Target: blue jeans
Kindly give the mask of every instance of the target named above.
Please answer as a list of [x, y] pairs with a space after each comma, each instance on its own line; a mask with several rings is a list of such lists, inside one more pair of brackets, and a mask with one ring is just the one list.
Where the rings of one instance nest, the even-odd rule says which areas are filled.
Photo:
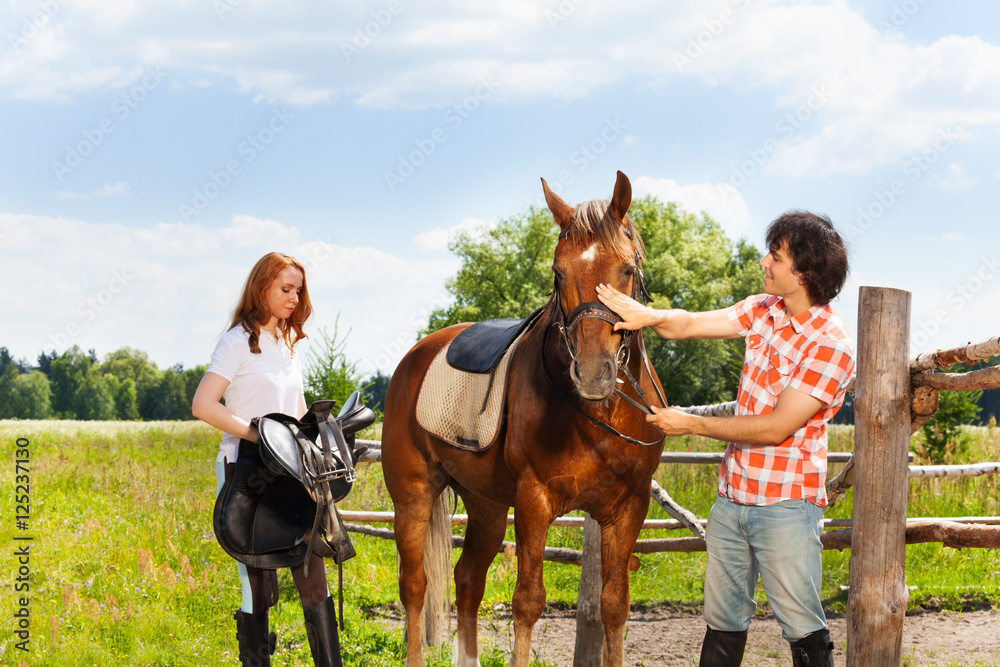
[[822, 571], [820, 535], [822, 531], [823, 509], [804, 500], [791, 500], [768, 506], [741, 505], [719, 495], [710, 513], [706, 529], [707, 557], [704, 616], [708, 626], [717, 631], [737, 632], [747, 630], [756, 609], [754, 592], [759, 575], [769, 603], [787, 641], [792, 642], [827, 627], [820, 597]]

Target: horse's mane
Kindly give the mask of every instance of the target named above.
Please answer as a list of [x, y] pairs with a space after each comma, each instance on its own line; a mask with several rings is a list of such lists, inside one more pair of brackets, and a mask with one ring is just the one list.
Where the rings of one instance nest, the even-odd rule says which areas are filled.
[[641, 236], [630, 218], [626, 214], [624, 227], [609, 211], [610, 200], [588, 200], [575, 207], [568, 226], [563, 230], [562, 235], [572, 240], [589, 243], [589, 237], [611, 252], [621, 261], [633, 261], [637, 252], [640, 263], [644, 258], [644, 244]]

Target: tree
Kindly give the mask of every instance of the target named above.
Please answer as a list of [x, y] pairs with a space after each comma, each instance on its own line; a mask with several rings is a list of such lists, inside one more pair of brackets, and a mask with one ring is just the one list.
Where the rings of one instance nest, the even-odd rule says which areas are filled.
[[[646, 285], [653, 299], [650, 305], [657, 308], [680, 308], [690, 311], [706, 311], [724, 308], [762, 290], [762, 273], [758, 263], [762, 254], [745, 239], [730, 241], [719, 224], [703, 213], [697, 216], [683, 210], [675, 203], [664, 204], [654, 197], [647, 197], [632, 203], [629, 213], [646, 244]], [[684, 406], [721, 402], [735, 399], [743, 363], [745, 344], [743, 339], [666, 341], [647, 330], [644, 336], [648, 352], [671, 404]]]
[[78, 346], [74, 345], [57, 358], [51, 361], [48, 374], [52, 393], [51, 406], [56, 417], [60, 419], [72, 419], [77, 418], [76, 409], [79, 385], [85, 378], [92, 364], [91, 359], [80, 350]]
[[531, 207], [526, 215], [505, 219], [483, 234], [460, 232], [449, 244], [449, 249], [463, 261], [457, 275], [446, 281], [446, 288], [455, 298], [454, 305], [431, 312], [425, 334], [453, 324], [492, 318], [523, 318], [546, 302], [553, 285], [551, 268], [558, 232], [548, 211]]
[[88, 420], [111, 420], [116, 418], [114, 398], [106, 380], [97, 368], [95, 363], [81, 374], [74, 393], [73, 410], [77, 419]]
[[[760, 252], [746, 240], [730, 241], [718, 224], [705, 214], [697, 216], [683, 211], [675, 203], [664, 204], [652, 196], [633, 202], [629, 213], [644, 239], [646, 247], [645, 279], [655, 307], [699, 311], [723, 308], [761, 290]], [[425, 333], [454, 323], [501, 317], [523, 318], [545, 303], [553, 285], [551, 267], [558, 231], [548, 212], [532, 208], [524, 216], [506, 219], [483, 235], [459, 234], [449, 246], [462, 261], [462, 267], [445, 285], [456, 301], [452, 306], [432, 312]], [[645, 333], [646, 346], [671, 404], [688, 405], [734, 400], [743, 360], [744, 341], [663, 341], [650, 331]]]
[[51, 415], [49, 381], [41, 372], [34, 370], [27, 373], [19, 373], [19, 365], [11, 360], [0, 375], [0, 419], [10, 418], [27, 419], [45, 419]]
[[379, 414], [383, 414], [385, 407], [385, 397], [387, 389], [391, 376], [385, 374], [379, 369], [375, 375], [368, 378], [365, 382], [366, 388], [364, 393], [366, 405]]
[[363, 391], [365, 387], [357, 369], [357, 362], [349, 362], [344, 352], [348, 330], [343, 339], [338, 340], [339, 314], [335, 322], [332, 336], [324, 329], [320, 329], [317, 347], [311, 348], [308, 354], [307, 364], [304, 373], [305, 397], [307, 405], [318, 399], [334, 399], [340, 407], [354, 391]]
[[140, 419], [140, 414], [138, 409], [137, 394], [134, 381], [130, 377], [120, 381], [115, 375], [104, 375], [112, 395], [115, 407], [115, 414], [118, 420], [136, 420]]
[[191, 418], [191, 404], [187, 401], [184, 380], [173, 368], [161, 373], [154, 384], [148, 387], [139, 398], [139, 408], [141, 416], [144, 420], [181, 420]]
[[962, 426], [976, 422], [980, 409], [977, 403], [982, 393], [981, 389], [974, 391], [940, 391], [937, 410], [928, 422], [921, 427], [923, 438], [923, 455], [935, 464], [945, 463], [964, 453], [967, 449], [970, 437], [968, 433], [963, 431]]

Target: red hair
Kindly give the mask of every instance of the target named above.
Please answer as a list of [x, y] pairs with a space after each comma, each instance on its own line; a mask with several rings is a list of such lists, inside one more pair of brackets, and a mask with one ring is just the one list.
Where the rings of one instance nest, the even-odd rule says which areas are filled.
[[302, 274], [302, 286], [297, 305], [289, 317], [278, 321], [277, 328], [286, 345], [294, 354], [294, 346], [302, 339], [307, 337], [302, 328], [306, 320], [311, 316], [312, 308], [308, 293], [304, 267], [292, 256], [277, 252], [271, 252], [262, 257], [252, 269], [245, 283], [238, 303], [234, 310], [230, 329], [240, 324], [249, 334], [249, 342], [251, 353], [260, 354], [259, 339], [261, 327], [269, 322], [272, 315], [267, 305], [265, 294], [282, 271], [290, 266], [296, 269]]

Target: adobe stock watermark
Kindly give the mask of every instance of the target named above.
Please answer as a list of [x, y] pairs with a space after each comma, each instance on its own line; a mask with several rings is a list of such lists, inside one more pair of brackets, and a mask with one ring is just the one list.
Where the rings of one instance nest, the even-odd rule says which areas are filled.
[[558, 25], [568, 20], [587, 0], [560, 0], [555, 10], [549, 9], [545, 10], [545, 17], [551, 29], [555, 30]]
[[244, 0], [214, 0], [213, 7], [220, 21], [225, 21], [226, 15], [234, 11], [243, 4]]
[[403, 4], [398, 0], [391, 0], [382, 9], [371, 11], [371, 19], [362, 26], [355, 27], [351, 42], [340, 42], [340, 50], [346, 61], [349, 62], [372, 44], [373, 40], [378, 38], [381, 34], [403, 10]]
[[746, 151], [747, 158], [738, 163], [732, 162], [730, 176], [728, 182], [718, 184], [717, 188], [724, 199], [734, 194], [765, 166], [782, 145], [798, 133], [834, 95], [824, 83], [811, 87], [805, 101], [776, 122], [775, 127], [776, 135], [768, 138], [758, 146]]
[[[868, 204], [858, 208], [858, 216], [856, 222], [848, 226], [844, 231], [846, 239], [851, 241], [862, 235], [887, 213], [896, 202], [908, 192], [907, 180], [896, 178], [885, 189], [877, 188], [873, 191], [873, 200]], [[947, 152], [959, 139], [952, 127], [937, 129], [937, 135], [932, 144], [921, 152], [910, 156], [901, 167], [902, 173], [911, 184], [919, 180], [943, 154]]]
[[284, 107], [280, 109], [272, 109], [271, 117], [265, 126], [239, 143], [235, 151], [241, 159], [229, 159], [219, 171], [210, 170], [206, 180], [201, 186], [193, 188], [193, 194], [189, 203], [179, 204], [179, 213], [182, 220], [186, 222], [203, 211], [229, 187], [235, 177], [242, 173], [243, 167], [252, 162], [282, 133], [286, 130], [295, 116]]
[[[702, 21], [703, 29], [692, 37], [688, 39], [683, 52], [674, 51], [673, 56], [674, 63], [679, 72], [684, 72], [685, 68], [691, 65], [704, 54], [707, 49], [726, 31], [727, 27], [733, 24], [739, 16], [731, 8], [725, 8], [716, 17]], [[740, 11], [744, 11], [751, 5], [751, 0], [732, 0], [731, 4]]]
[[38, 10], [22, 19], [20, 33], [8, 32], [8, 41], [12, 49], [17, 52], [25, 46], [47, 26], [51, 23], [53, 18], [65, 4], [68, 0], [40, 0], [37, 5]]
[[[605, 119], [602, 129], [594, 137], [578, 146], [569, 157], [569, 163], [577, 169], [562, 169], [558, 171], [553, 179], [545, 179], [554, 193], [559, 194], [574, 181], [574, 174], [579, 174], [584, 172], [595, 162], [613, 145], [622, 139], [628, 126], [621, 121], [619, 117]], [[533, 198], [529, 198], [527, 202], [529, 206], [534, 206], [540, 208], [546, 207], [544, 192], [540, 192]]]
[[901, 2], [892, 4], [888, 19], [882, 18], [878, 21], [876, 26], [882, 35], [885, 36], [896, 33], [926, 4], [927, 0], [904, 0]]
[[449, 136], [449, 131], [453, 132], [463, 125], [494, 93], [502, 85], [489, 74], [479, 76], [479, 85], [468, 95], [444, 111], [441, 118], [445, 126], [438, 126], [425, 136], [414, 141], [414, 149], [405, 154], [399, 154], [396, 170], [385, 170], [383, 177], [391, 193], [409, 178], [437, 151], [438, 147], [446, 142]]
[[379, 372], [391, 374], [395, 367], [394, 360], [401, 358], [415, 343], [415, 333], [426, 326], [433, 311], [442, 309], [447, 307], [451, 300], [450, 295], [446, 292], [442, 292], [425, 305], [412, 311], [408, 320], [412, 329], [399, 331], [395, 339], [380, 345], [381, 352], [372, 359], [365, 359], [360, 362], [363, 376], [369, 377]]
[[950, 308], [938, 308], [931, 317], [924, 320], [912, 329], [916, 330], [911, 335], [911, 347], [918, 350], [926, 347], [939, 331], [941, 326], [947, 324], [951, 319], [953, 315], [961, 311], [975, 299], [976, 295], [980, 293], [986, 284], [993, 280], [1000, 272], [1000, 262], [997, 258], [997, 253], [987, 257], [983, 257], [974, 273], [970, 274], [965, 280], [955, 285], [946, 295], [946, 301], [951, 304]]
[[146, 66], [144, 75], [138, 83], [116, 97], [110, 107], [110, 113], [99, 121], [93, 127], [82, 130], [82, 139], [74, 144], [66, 146], [62, 161], [55, 160], [51, 163], [51, 167], [59, 182], [83, 164], [84, 160], [96, 150], [117, 128], [116, 121], [120, 123], [126, 121], [131, 115], [148, 97], [150, 93], [161, 85], [165, 77], [160, 66]]
[[122, 293], [134, 278], [127, 267], [122, 267], [112, 271], [112, 276], [107, 282], [105, 287], [97, 292], [86, 296], [78, 305], [76, 313], [78, 318], [70, 321], [59, 330], [49, 336], [50, 344], [58, 354], [68, 348], [72, 342], [81, 332], [81, 324], [87, 324], [92, 322], [112, 304], [118, 294]]

